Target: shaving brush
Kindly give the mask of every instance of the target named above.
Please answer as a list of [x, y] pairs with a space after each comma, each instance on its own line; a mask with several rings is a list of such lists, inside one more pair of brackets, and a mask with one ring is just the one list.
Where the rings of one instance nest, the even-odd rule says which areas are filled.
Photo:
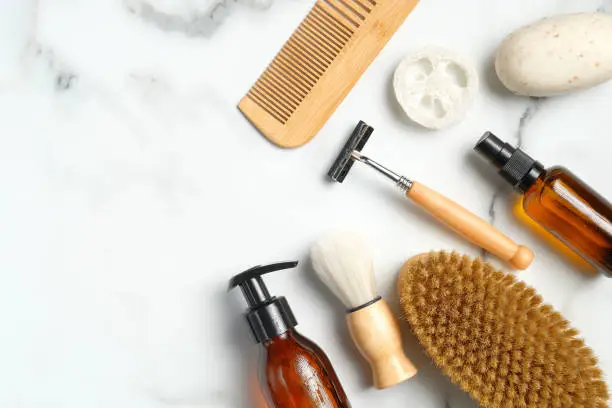
[[562, 315], [544, 303], [542, 297], [524, 283], [481, 260], [455, 253], [434, 252], [418, 256], [406, 262], [401, 271], [398, 282], [402, 310], [416, 335], [434, 361], [452, 381], [460, 386], [482, 406], [489, 408], [522, 407], [526, 408], [563, 407], [603, 408], [608, 406], [608, 391], [593, 351], [578, 337], [578, 333]]
[[363, 239], [353, 233], [334, 233], [323, 238], [314, 245], [311, 251], [312, 264], [316, 273], [322, 282], [337, 296], [347, 309], [346, 318], [351, 336], [360, 352], [370, 365], [373, 373], [374, 386], [379, 389], [391, 387], [412, 377], [418, 372], [403, 352], [398, 323], [386, 302], [377, 293], [372, 259], [367, 245]]

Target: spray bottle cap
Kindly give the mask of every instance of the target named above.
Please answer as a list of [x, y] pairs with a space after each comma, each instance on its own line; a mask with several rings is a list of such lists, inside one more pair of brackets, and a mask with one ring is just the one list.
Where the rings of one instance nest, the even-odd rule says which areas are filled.
[[522, 150], [502, 141], [490, 132], [486, 132], [473, 148], [499, 170], [499, 174], [515, 188], [524, 192], [529, 189], [545, 170], [543, 165], [529, 156]]
[[263, 266], [257, 266], [235, 276], [230, 280], [229, 289], [240, 286], [243, 295], [247, 301], [249, 308], [245, 315], [247, 321], [257, 342], [261, 343], [284, 333], [297, 325], [297, 321], [293, 314], [285, 297], [279, 297], [271, 296], [262, 278], [262, 275], [281, 270], [295, 268], [299, 262], [285, 262]]

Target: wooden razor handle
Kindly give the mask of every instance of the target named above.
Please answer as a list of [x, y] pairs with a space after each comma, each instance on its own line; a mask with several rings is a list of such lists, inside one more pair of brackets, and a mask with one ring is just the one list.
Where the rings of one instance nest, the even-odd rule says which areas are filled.
[[381, 299], [371, 305], [348, 314], [346, 318], [352, 338], [360, 352], [369, 363], [373, 372], [374, 386], [379, 389], [391, 387], [400, 383], [416, 375], [417, 370], [403, 352], [399, 326], [386, 301]]
[[486, 221], [444, 196], [415, 181], [406, 194], [406, 196], [425, 209], [449, 227], [475, 244], [502, 259], [509, 262], [512, 266], [518, 269], [526, 269], [534, 259], [534, 254], [529, 248], [517, 244]]

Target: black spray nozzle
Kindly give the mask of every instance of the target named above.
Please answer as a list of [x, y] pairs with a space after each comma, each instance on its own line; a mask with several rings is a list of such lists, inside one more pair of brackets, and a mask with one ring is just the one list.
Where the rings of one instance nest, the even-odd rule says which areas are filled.
[[229, 290], [239, 286], [248, 304], [249, 308], [245, 316], [257, 342], [263, 342], [284, 333], [288, 330], [296, 326], [297, 322], [288, 304], [287, 300], [283, 297], [279, 297], [271, 296], [263, 279], [262, 275], [281, 270], [295, 268], [298, 264], [298, 261], [293, 262], [286, 262], [254, 267], [233, 277], [229, 283]]
[[544, 171], [544, 166], [535, 160], [520, 149], [504, 142], [500, 139], [490, 132], [486, 132], [477, 143], [473, 149], [495, 166], [499, 170], [499, 174], [515, 188], [523, 192], [530, 188]]
[[502, 168], [510, 159], [516, 150], [514, 147], [504, 142], [490, 132], [486, 132], [477, 143], [474, 149], [494, 165], [498, 169]]

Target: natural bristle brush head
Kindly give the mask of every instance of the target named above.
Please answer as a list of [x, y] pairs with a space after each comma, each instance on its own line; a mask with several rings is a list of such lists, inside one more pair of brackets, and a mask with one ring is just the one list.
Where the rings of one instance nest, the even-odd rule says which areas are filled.
[[355, 232], [334, 232], [320, 239], [311, 249], [311, 258], [314, 270], [323, 283], [341, 300], [347, 310], [346, 320], [352, 339], [362, 355], [369, 363], [372, 370], [374, 387], [381, 389], [396, 385], [412, 377], [418, 372], [403, 352], [399, 325], [387, 303], [377, 295], [374, 275], [373, 262], [366, 240]]
[[311, 251], [311, 257], [313, 268], [320, 279], [341, 301], [348, 310], [354, 309], [362, 306], [377, 298], [372, 257], [366, 239], [358, 234], [351, 232], [334, 232], [325, 236], [315, 243]]
[[374, 130], [373, 128], [362, 121], [360, 121], [354, 130], [330, 169], [328, 175], [332, 180], [339, 183], [343, 182], [354, 163], [352, 155], [353, 151], [361, 152]]
[[402, 311], [416, 335], [434, 361], [452, 381], [459, 385], [484, 407], [492, 408], [511, 407], [607, 407], [609, 394], [593, 352], [564, 318], [550, 306], [545, 304], [534, 289], [480, 260], [453, 253], [433, 252], [412, 258], [402, 268], [398, 281], [398, 287]]

